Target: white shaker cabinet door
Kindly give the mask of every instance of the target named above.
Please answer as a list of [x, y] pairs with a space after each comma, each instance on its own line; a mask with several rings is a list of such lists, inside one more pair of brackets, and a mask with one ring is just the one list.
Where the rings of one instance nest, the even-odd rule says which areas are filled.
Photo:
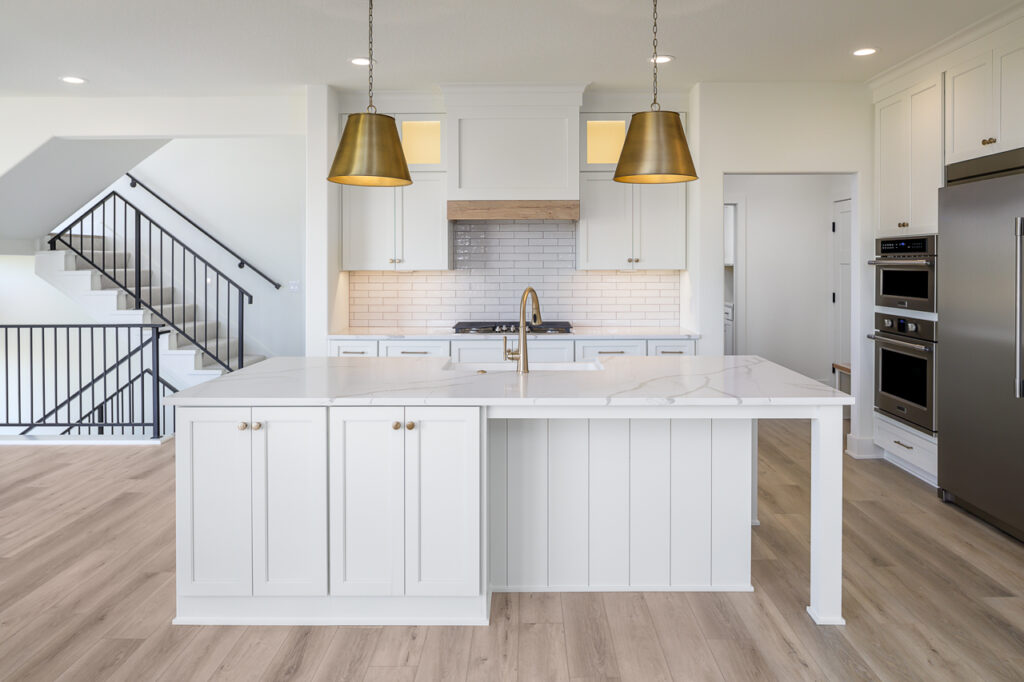
[[476, 407], [410, 407], [405, 409], [405, 482], [406, 594], [426, 596], [468, 596], [481, 594], [481, 548], [480, 527], [481, 509], [480, 464], [481, 457], [480, 412]]
[[995, 86], [997, 98], [996, 109], [998, 134], [997, 142], [992, 145], [994, 152], [1015, 149], [1024, 146], [1024, 44], [1019, 43], [1012, 46], [996, 50], [993, 59]]
[[396, 270], [445, 270], [449, 268], [449, 231], [447, 217], [446, 190], [447, 176], [442, 173], [416, 173], [412, 175], [413, 184], [400, 189], [399, 215], [396, 219]]
[[907, 98], [900, 94], [879, 103], [876, 107], [878, 174], [878, 221], [877, 232], [884, 235], [897, 234], [902, 230], [905, 222], [909, 222], [909, 138]]
[[909, 138], [909, 193], [908, 234], [935, 234], [938, 230], [938, 190], [944, 183], [944, 167], [942, 157], [943, 134], [942, 129], [942, 93], [940, 80], [935, 78], [911, 90], [908, 96]]
[[953, 163], [990, 154], [997, 150], [988, 140], [998, 136], [995, 130], [993, 111], [993, 85], [992, 52], [987, 53], [946, 71], [946, 164]]
[[330, 506], [330, 594], [335, 595], [389, 596], [404, 594], [404, 409], [400, 407], [337, 407], [330, 410], [329, 486]]
[[591, 172], [580, 175], [580, 212], [578, 250], [578, 263], [581, 270], [632, 270], [633, 249], [632, 240], [633, 191], [631, 184], [614, 182], [611, 172]]
[[633, 207], [634, 217], [633, 242], [633, 268], [639, 270], [679, 270], [685, 268], [686, 223], [686, 183], [671, 183], [667, 184], [639, 184], [634, 187]]
[[248, 596], [253, 594], [252, 569], [251, 450], [250, 408], [195, 408], [179, 407], [177, 411], [176, 458], [177, 512], [177, 594], [185, 596]]
[[327, 438], [326, 407], [257, 407], [252, 409], [252, 441], [253, 593], [259, 596], [327, 595]]
[[398, 197], [396, 188], [345, 186], [342, 191], [342, 270], [394, 270], [396, 253], [395, 239]]

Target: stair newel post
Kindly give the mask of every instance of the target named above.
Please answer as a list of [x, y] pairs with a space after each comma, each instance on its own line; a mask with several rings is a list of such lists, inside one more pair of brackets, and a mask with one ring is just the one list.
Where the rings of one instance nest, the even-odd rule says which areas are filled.
[[238, 293], [238, 369], [242, 369], [244, 362], [244, 292], [239, 288]]
[[135, 280], [134, 284], [135, 298], [135, 309], [141, 309], [142, 305], [141, 298], [141, 250], [140, 246], [141, 242], [141, 213], [136, 209], [135, 216], [134, 259]]
[[152, 327], [151, 330], [152, 357], [151, 361], [152, 369], [152, 375], [151, 380], [153, 420], [152, 419], [153, 439], [160, 439], [160, 405], [159, 384], [160, 380], [159, 363], [159, 327]]

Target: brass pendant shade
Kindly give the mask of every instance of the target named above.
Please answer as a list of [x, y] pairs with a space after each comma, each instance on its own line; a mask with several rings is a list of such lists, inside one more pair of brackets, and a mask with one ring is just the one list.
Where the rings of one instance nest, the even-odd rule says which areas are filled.
[[633, 113], [613, 179], [618, 182], [646, 184], [657, 184], [687, 182], [698, 179], [682, 125], [680, 116], [677, 112], [657, 110]]
[[348, 117], [338, 148], [327, 179], [332, 182], [349, 185], [391, 187], [408, 185], [412, 182], [394, 118], [388, 115], [373, 113], [357, 113]]

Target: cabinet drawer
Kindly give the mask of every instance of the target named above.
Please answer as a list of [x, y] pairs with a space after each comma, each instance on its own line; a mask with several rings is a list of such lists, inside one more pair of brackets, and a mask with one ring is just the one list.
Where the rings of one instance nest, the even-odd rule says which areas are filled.
[[[491, 338], [486, 339], [456, 340], [451, 341], [451, 358], [453, 362], [464, 362], [495, 363], [504, 361], [503, 352], [503, 340]], [[532, 353], [534, 346], [530, 345], [528, 350]]]
[[693, 340], [649, 340], [647, 343], [647, 355], [652, 356], [666, 356], [684, 355], [691, 356], [696, 354], [696, 342]]
[[885, 451], [896, 458], [912, 465], [934, 478], [937, 474], [937, 445], [934, 441], [919, 433], [876, 414], [874, 420], [874, 442]]
[[532, 339], [528, 340], [528, 355], [531, 363], [557, 363], [572, 362], [574, 359], [575, 345], [573, 341], [568, 339]]
[[376, 357], [378, 354], [378, 342], [375, 340], [345, 340], [331, 339], [328, 344], [328, 355], [331, 357]]
[[383, 357], [399, 357], [450, 356], [450, 342], [446, 340], [433, 341], [429, 340], [402, 341], [382, 340], [379, 344], [379, 354]]
[[597, 359], [603, 357], [628, 356], [641, 356], [646, 355], [646, 341], [642, 339], [631, 339], [627, 340], [608, 340], [576, 341], [575, 356], [576, 361], [581, 361]]

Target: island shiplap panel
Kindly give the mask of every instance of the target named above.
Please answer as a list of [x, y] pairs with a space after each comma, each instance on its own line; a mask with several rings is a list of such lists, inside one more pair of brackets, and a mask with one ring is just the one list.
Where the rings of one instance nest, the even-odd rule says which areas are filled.
[[600, 419], [590, 421], [590, 509], [589, 548], [590, 586], [622, 587], [629, 584], [629, 419]]
[[672, 528], [671, 565], [671, 584], [678, 587], [711, 585], [711, 579], [711, 446], [712, 428], [710, 420], [672, 420], [671, 429], [671, 524]]
[[630, 421], [630, 469], [629, 473], [630, 493], [630, 581], [630, 586], [662, 586], [670, 584], [670, 523], [671, 519], [670, 490], [670, 419], [641, 420]]
[[719, 587], [741, 587], [750, 585], [751, 483], [751, 420], [716, 420], [712, 422], [711, 474], [712, 518], [711, 554], [712, 560], [712, 585]]
[[548, 512], [548, 585], [552, 587], [585, 585], [589, 583], [588, 549], [589, 501], [589, 431], [587, 419], [553, 420], [548, 422]]
[[548, 529], [547, 506], [548, 502], [547, 471], [548, 450], [547, 439], [548, 422], [544, 420], [508, 420], [508, 529], [507, 553], [509, 585], [547, 585], [547, 563]]
[[[489, 447], [490, 523], [490, 583], [495, 589], [588, 591], [641, 589], [666, 590], [749, 589], [751, 420], [731, 420], [679, 419], [515, 419], [490, 421]], [[738, 538], [747, 548], [734, 548]]]

